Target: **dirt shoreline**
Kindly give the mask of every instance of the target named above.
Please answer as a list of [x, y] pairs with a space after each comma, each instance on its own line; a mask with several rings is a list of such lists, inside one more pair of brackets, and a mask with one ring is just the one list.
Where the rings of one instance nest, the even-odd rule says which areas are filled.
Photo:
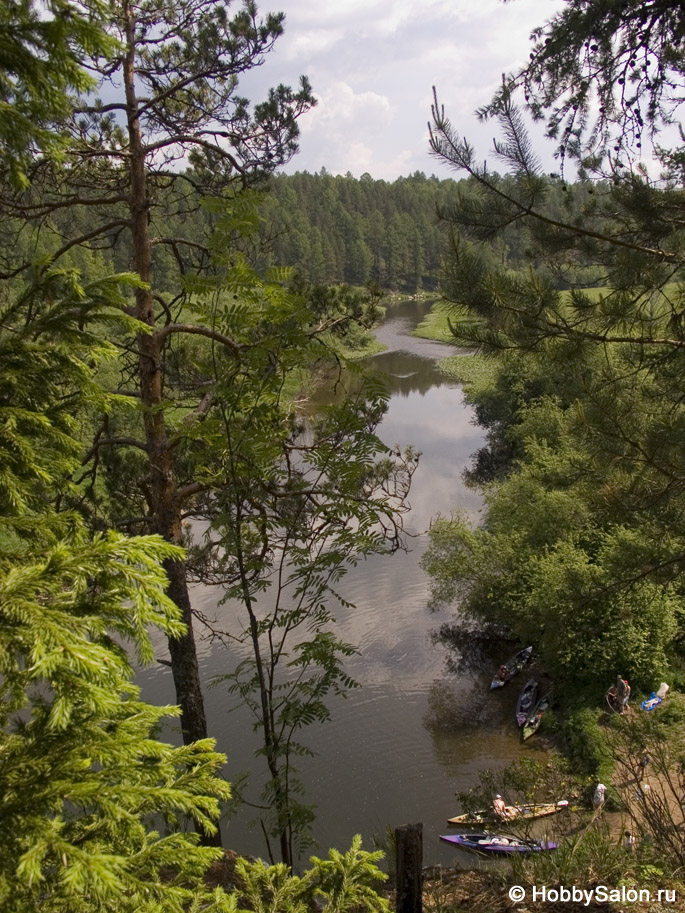
[[[631, 900], [631, 892], [640, 890], [632, 885], [606, 886], [607, 891], [624, 889], [625, 899], [618, 901], [585, 901], [575, 902], [571, 900], [532, 900], [532, 885], [525, 886], [526, 898], [520, 902], [513, 902], [508, 893], [514, 882], [502, 872], [453, 869], [437, 866], [424, 868], [423, 901], [424, 913], [513, 913], [625, 913], [683, 913], [685, 909], [685, 894], [672, 887], [666, 897], [670, 898], [674, 892], [675, 898], [673, 902], [665, 900]], [[390, 903], [391, 910], [395, 910], [395, 894], [390, 890], [386, 895]], [[598, 885], [578, 886], [579, 890], [594, 891]], [[653, 898], [657, 894], [658, 888], [644, 888]], [[560, 886], [546, 886], [546, 891], [553, 891]]]

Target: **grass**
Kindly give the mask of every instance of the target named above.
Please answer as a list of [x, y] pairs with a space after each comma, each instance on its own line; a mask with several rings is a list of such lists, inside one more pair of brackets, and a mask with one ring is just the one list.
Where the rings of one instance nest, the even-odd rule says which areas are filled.
[[459, 318], [455, 319], [454, 315], [450, 316], [452, 306], [441, 302], [437, 302], [428, 314], [415, 329], [412, 334], [419, 337], [430, 339], [441, 342], [453, 343], [454, 339], [449, 326], [449, 320], [453, 323], [458, 322]]
[[497, 370], [497, 363], [495, 359], [476, 354], [451, 356], [438, 361], [437, 366], [441, 373], [462, 384], [469, 395], [475, 397], [493, 387], [495, 382]]
[[341, 357], [348, 360], [356, 360], [380, 353], [388, 347], [376, 339], [370, 331], [368, 336], [363, 339], [352, 346], [337, 342], [335, 346], [336, 350]]
[[[463, 316], [454, 315], [454, 305], [446, 302], [436, 302], [431, 311], [417, 327], [413, 332], [413, 335], [441, 342], [453, 343], [454, 339], [449, 326], [450, 321], [453, 325], [470, 318]], [[598, 301], [601, 295], [610, 293], [611, 289], [604, 287], [590, 287], [578, 290], [592, 301]], [[670, 283], [664, 286], [662, 301], [666, 301], [666, 296], [675, 294], [678, 288], [677, 283]], [[566, 291], [560, 294], [568, 296], [570, 292]]]

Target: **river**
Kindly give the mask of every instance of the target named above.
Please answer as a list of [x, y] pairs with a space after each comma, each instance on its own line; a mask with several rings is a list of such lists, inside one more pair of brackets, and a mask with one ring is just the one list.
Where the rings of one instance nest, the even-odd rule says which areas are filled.
[[[338, 636], [358, 646], [360, 654], [347, 663], [348, 671], [363, 687], [332, 703], [332, 722], [306, 730], [303, 739], [317, 755], [297, 765], [307, 788], [306, 798], [318, 807], [314, 834], [318, 844], [317, 855], [325, 855], [329, 847], [346, 850], [354, 834], [362, 833], [366, 849], [391, 826], [422, 821], [424, 826], [424, 863], [455, 864], [463, 854], [439, 842], [446, 818], [459, 812], [454, 793], [475, 785], [479, 769], [506, 764], [522, 751], [512, 716], [517, 689], [490, 695], [487, 675], [457, 676], [447, 671], [445, 649], [430, 637], [452, 614], [428, 609], [428, 580], [419, 566], [432, 518], [458, 508], [477, 518], [482, 507], [479, 493], [465, 486], [461, 474], [484, 439], [459, 386], [438, 372], [435, 360], [453, 353], [450, 347], [409, 335], [430, 308], [430, 301], [392, 303], [376, 335], [387, 350], [370, 360], [372, 367], [384, 373], [391, 396], [378, 434], [388, 444], [413, 445], [423, 453], [409, 495], [412, 507], [404, 526], [412, 535], [409, 552], [370, 559], [350, 570], [339, 589], [356, 608], [336, 611]], [[206, 692], [209, 729], [228, 758], [227, 777], [232, 782], [245, 772], [254, 771], [244, 796], [255, 803], [259, 798], [264, 761], [252, 757], [257, 741], [246, 713], [220, 686]], [[244, 854], [265, 855], [265, 845], [252, 808], [245, 806], [224, 827], [224, 845]], [[160, 703], [174, 703], [173, 684], [168, 670], [158, 666], [139, 673], [145, 699]], [[222, 647], [199, 643], [201, 672], [204, 682], [228, 670], [231, 660]], [[208, 614], [222, 613], [222, 623], [229, 624], [230, 606], [217, 610], [217, 592], [209, 587], [195, 587], [193, 603]], [[457, 723], [444, 727], [430, 725], [436, 707], [461, 708]]]

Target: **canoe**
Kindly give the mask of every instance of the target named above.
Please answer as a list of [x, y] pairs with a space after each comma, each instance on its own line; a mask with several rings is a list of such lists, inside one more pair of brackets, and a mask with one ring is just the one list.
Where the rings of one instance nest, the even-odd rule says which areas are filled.
[[523, 726], [530, 712], [535, 705], [537, 699], [538, 687], [538, 682], [534, 679], [530, 679], [524, 687], [519, 696], [516, 709], [516, 721], [519, 727]]
[[449, 825], [480, 824], [495, 821], [502, 823], [509, 821], [531, 820], [555, 814], [567, 808], [569, 804], [568, 800], [561, 800], [555, 803], [528, 804], [512, 806], [505, 806], [505, 818], [500, 818], [492, 808], [463, 814], [446, 820]]
[[528, 646], [514, 655], [504, 664], [491, 681], [490, 689], [492, 690], [504, 686], [512, 678], [518, 674], [531, 657], [533, 650], [533, 646]]
[[512, 836], [484, 833], [473, 833], [471, 834], [441, 835], [440, 840], [462, 848], [485, 854], [497, 854], [506, 855], [538, 852], [556, 849], [557, 844], [549, 841], [542, 841], [526, 840]]
[[544, 695], [537, 703], [530, 713], [523, 726], [523, 740], [530, 738], [538, 729], [545, 711], [549, 708], [550, 704], [549, 695]]

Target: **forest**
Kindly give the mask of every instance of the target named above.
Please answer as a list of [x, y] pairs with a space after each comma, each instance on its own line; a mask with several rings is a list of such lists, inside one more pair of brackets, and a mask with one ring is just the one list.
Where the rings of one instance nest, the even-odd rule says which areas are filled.
[[[307, 730], [330, 720], [330, 701], [357, 688], [345, 665], [358, 648], [337, 634], [338, 585], [351, 565], [404, 548], [404, 523], [420, 453], [386, 445], [377, 434], [388, 400], [383, 384], [359, 371], [325, 409], [308, 409], [307, 392], [319, 377], [342, 376], [346, 354], [367, 344], [385, 293], [440, 293], [445, 334], [475, 354], [444, 363], [463, 385], [488, 438], [468, 476], [484, 493], [488, 516], [475, 528], [459, 513], [434, 523], [425, 563], [436, 605], [458, 603], [464, 628], [443, 632], [457, 644], [476, 635], [533, 645], [556, 688], [551, 736], [573, 762], [550, 761], [584, 801], [591, 782], [635, 773], [636, 753], [649, 747], [665, 804], [658, 809], [613, 795], [641, 836], [639, 854], [626, 860], [604, 831], [560, 849], [547, 870], [532, 866], [512, 873], [526, 884], [557, 882], [592, 865], [596, 879], [679, 878], [683, 862], [683, 568], [685, 564], [683, 434], [683, 152], [660, 132], [678, 115], [684, 73], [682, 9], [662, 2], [573, 0], [534, 36], [530, 60], [479, 113], [499, 129], [491, 168], [452, 124], [436, 93], [432, 113], [430, 149], [458, 178], [412, 176], [388, 182], [362, 176], [278, 172], [297, 152], [300, 120], [316, 104], [309, 81], [274, 87], [255, 105], [238, 94], [239, 78], [261, 64], [283, 32], [283, 14], [260, 14], [252, 0], [231, 8], [214, 0], [9, 0], [0, 11], [0, 572], [1, 814], [0, 911], [11, 913], [323, 911], [345, 913], [389, 910], [379, 851], [333, 849], [300, 872], [314, 817], [295, 760], [308, 756]], [[261, 823], [270, 864], [224, 854], [219, 823], [233, 796], [208, 721], [197, 639], [230, 637], [193, 605], [193, 584], [216, 585], [240, 605], [242, 659], [221, 682], [253, 716], [264, 780]], [[617, 673], [630, 675], [636, 699], [668, 680], [674, 693], [661, 713], [606, 720], [601, 700]], [[154, 664], [160, 636], [167, 644], [176, 705], [152, 707], [134, 682], [135, 670]], [[545, 121], [560, 170], [544, 174], [527, 133], [527, 117]], [[651, 137], [658, 176], [637, 161]]]
[[[419, 173], [387, 183], [364, 174], [359, 178], [327, 174], [273, 174], [260, 190], [258, 224], [253, 234], [239, 242], [251, 265], [262, 273], [272, 267], [289, 266], [306, 284], [362, 287], [370, 284], [386, 293], [415, 294], [419, 292], [438, 294], [449, 244], [449, 227], [443, 216], [460, 197], [475, 198], [478, 193], [473, 179], [439, 179]], [[52, 255], [62, 247], [61, 239], [75, 230], [87, 236], [101, 227], [95, 209], [76, 203], [66, 211], [47, 206], [41, 227], [21, 219], [5, 221], [0, 234], [0, 254], [9, 273], [20, 256], [27, 262]], [[217, 226], [217, 215], [192, 188], [199, 176], [186, 170], [183, 209], [166, 188], [160, 189], [158, 207], [169, 234], [183, 237], [198, 250], [206, 246]], [[109, 226], [106, 242], [86, 249], [76, 244], [60, 255], [60, 261], [79, 269], [87, 279], [112, 271], [125, 271], [131, 258], [130, 238], [116, 226]], [[543, 265], [533, 238], [525, 226], [511, 226], [489, 240], [487, 249], [492, 261], [516, 270]], [[557, 218], [574, 221], [581, 218], [587, 188], [575, 187], [572, 195], [559, 175], [546, 176], [548, 205]], [[562, 289], [574, 284], [596, 285], [603, 275], [580, 255], [558, 267], [555, 280]], [[152, 249], [152, 263], [161, 289], [171, 292], [179, 264], [174, 246], [157, 244]], [[516, 187], [517, 178], [503, 174], [503, 186]]]

